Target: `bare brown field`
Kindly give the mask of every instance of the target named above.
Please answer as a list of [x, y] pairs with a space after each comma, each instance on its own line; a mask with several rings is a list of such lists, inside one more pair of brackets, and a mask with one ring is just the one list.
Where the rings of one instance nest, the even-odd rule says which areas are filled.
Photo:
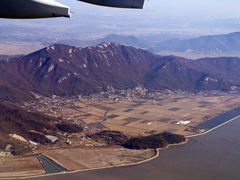
[[154, 156], [156, 151], [152, 150], [130, 150], [118, 147], [86, 147], [84, 148], [76, 148], [56, 149], [52, 150], [42, 151], [45, 155], [49, 156], [53, 159], [62, 164], [70, 170], [74, 171], [75, 170], [85, 170], [98, 168], [111, 167], [127, 164], [136, 163], [145, 160]]
[[45, 171], [39, 162], [36, 157], [30, 156], [32, 157], [0, 157], [0, 179], [11, 178], [24, 177], [28, 176], [45, 174]]
[[[147, 135], [156, 132], [168, 131], [184, 135], [191, 135], [194, 133], [185, 130], [188, 128], [193, 127], [206, 120], [216, 116], [233, 108], [239, 105], [240, 100], [240, 96], [233, 95], [225, 96], [211, 96], [189, 95], [170, 95], [162, 98], [162, 100], [156, 101], [151, 101], [147, 100], [143, 102], [138, 102], [137, 100], [129, 101], [122, 101], [114, 102], [108, 99], [98, 99], [93, 102], [85, 100], [77, 101], [74, 102], [77, 108], [79, 109], [75, 110], [63, 109], [62, 113], [69, 117], [80, 119], [91, 125], [100, 125], [108, 129], [122, 131], [130, 135], [140, 135], [138, 134]], [[176, 122], [181, 120], [190, 121], [192, 122], [187, 125], [176, 125]]]

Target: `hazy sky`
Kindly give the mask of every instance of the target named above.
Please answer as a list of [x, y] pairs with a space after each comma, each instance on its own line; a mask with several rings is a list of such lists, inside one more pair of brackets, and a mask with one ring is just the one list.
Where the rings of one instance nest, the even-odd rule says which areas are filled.
[[[145, 6], [143, 10], [111, 8], [92, 5], [74, 0], [56, 0], [70, 6], [73, 13], [71, 19], [64, 18], [35, 20], [1, 20], [0, 27], [1, 29], [5, 24], [13, 28], [7, 28], [6, 33], [10, 34], [13, 30], [13, 38], [16, 34], [20, 34], [20, 30], [24, 28], [28, 28], [28, 31], [32, 33], [32, 37], [41, 39], [44, 35], [52, 39], [69, 38], [85, 38], [103, 36], [107, 34], [151, 35], [160, 34], [165, 34], [184, 36], [196, 36], [210, 34], [219, 34], [240, 31], [240, 0], [146, 0]], [[32, 32], [34, 29], [35, 33]]]
[[[192, 16], [196, 18], [200, 16], [199, 18], [204, 17], [225, 18], [240, 17], [240, 10], [239, 12], [240, 4], [240, 0], [147, 0], [145, 8], [141, 13], [149, 13], [154, 14], [157, 16], [161, 15], [165, 17]], [[116, 9], [114, 10], [110, 10], [106, 8], [102, 8], [94, 7], [90, 5], [84, 5], [84, 3], [80, 3], [74, 0], [59, 0], [71, 6], [73, 11], [77, 11], [79, 13], [97, 13], [99, 12], [108, 13], [110, 12], [114, 14], [123, 12], [123, 10]]]
[[31, 20], [7, 20], [1, 19], [0, 24], [0, 39], [7, 39], [10, 41], [20, 40], [18, 41], [44, 42], [44, 45], [50, 44], [64, 40], [78, 40], [99, 38], [111, 34], [121, 34], [134, 35], [138, 37], [150, 37], [161, 40], [176, 38], [183, 38], [196, 37], [202, 35], [218, 34], [235, 32], [240, 31], [240, 0], [146, 0], [145, 6], [143, 10], [127, 9], [122, 9], [103, 7], [92, 5], [74, 0], [56, 0], [70, 6], [73, 13], [71, 19], [66, 18]]
[[[145, 32], [149, 28], [149, 32], [164, 31], [180, 31], [184, 33], [189, 30], [194, 34], [201, 34], [228, 33], [234, 31], [239, 31], [240, 23], [240, 0], [146, 0], [145, 6], [143, 10], [132, 10], [109, 8], [102, 7], [91, 5], [73, 0], [58, 0], [61, 2], [70, 6], [73, 12], [73, 21], [75, 20], [80, 23], [87, 19], [93, 21], [88, 16], [102, 17], [102, 21], [98, 20], [91, 23], [102, 22], [108, 26], [122, 26], [127, 22], [123, 20], [129, 19], [130, 26], [143, 27]], [[117, 18], [113, 20], [114, 16]]]

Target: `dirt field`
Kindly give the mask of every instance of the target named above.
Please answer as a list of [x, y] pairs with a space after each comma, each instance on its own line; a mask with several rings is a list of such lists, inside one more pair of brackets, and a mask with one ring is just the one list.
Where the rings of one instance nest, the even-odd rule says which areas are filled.
[[[158, 132], [167, 131], [184, 135], [191, 135], [192, 133], [184, 130], [190, 127], [193, 127], [204, 121], [224, 112], [229, 110], [234, 107], [238, 106], [240, 102], [240, 96], [199, 96], [194, 95], [172, 96], [164, 96], [160, 101], [122, 101], [116, 102], [106, 99], [99, 99], [92, 102], [83, 100], [75, 102], [75, 109], [63, 109], [62, 113], [68, 117], [84, 120], [90, 127], [103, 128], [114, 130], [122, 131], [130, 135], [137, 135], [142, 134], [146, 135]], [[176, 125], [176, 122], [182, 120], [192, 122], [187, 125]]]
[[34, 157], [0, 157], [0, 179], [9, 178], [23, 177], [27, 176], [36, 175], [45, 174], [45, 170], [42, 167], [38, 160]]
[[[71, 171], [78, 170], [85, 170], [99, 168], [110, 167], [135, 163], [148, 159], [154, 156], [156, 152], [153, 150], [129, 150], [124, 148], [116, 147], [96, 147], [90, 146], [89, 147], [87, 143], [86, 146], [62, 147], [64, 148], [54, 147], [47, 147], [41, 146], [37, 151], [49, 157], [58, 163], [62, 165]], [[0, 179], [16, 178], [21, 177], [26, 177], [47, 174], [39, 162], [35, 157], [0, 157]]]
[[101, 168], [126, 164], [135, 163], [150, 158], [155, 155], [155, 151], [151, 150], [129, 150], [122, 148], [117, 147], [115, 148], [98, 147], [100, 148], [93, 147], [95, 148], [76, 148], [60, 149], [50, 150], [43, 152], [45, 155], [49, 156], [58, 162], [62, 164], [70, 170], [83, 170], [97, 168]]

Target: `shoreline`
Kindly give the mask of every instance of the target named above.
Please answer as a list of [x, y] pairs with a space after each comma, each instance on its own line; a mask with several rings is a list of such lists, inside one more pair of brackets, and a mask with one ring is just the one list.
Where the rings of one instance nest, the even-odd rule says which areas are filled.
[[238, 118], [240, 118], [240, 114], [239, 116], [237, 116], [219, 125], [206, 131], [202, 133], [195, 134], [193, 135], [185, 136], [186, 138], [190, 138], [202, 136], [207, 134], [225, 125], [237, 119]]
[[186, 139], [184, 142], [177, 144], [170, 144], [163, 148], [154, 149], [155, 153], [155, 155], [150, 158], [137, 162], [133, 163], [116, 165], [114, 166], [108, 166], [96, 168], [92, 168], [88, 169], [78, 170], [66, 172], [57, 173], [53, 174], [47, 174], [32, 176], [17, 177], [7, 178], [0, 178], [0, 180], [13, 179], [17, 179], [15, 178], [22, 179], [30, 179], [43, 177], [50, 176], [54, 176], [67, 174], [71, 174], [81, 172], [85, 172], [97, 170], [108, 169], [112, 168], [125, 167], [138, 165], [149, 162], [159, 157], [160, 153], [160, 151], [167, 149], [171, 147], [184, 145], [188, 143], [190, 137], [191, 138], [205, 135], [227, 124], [235, 120], [240, 117], [240, 115], [233, 118], [217, 126], [202, 133], [186, 136], [185, 135]]
[[160, 153], [160, 151], [165, 150], [171, 147], [184, 145], [188, 143], [188, 138], [186, 138], [186, 140], [184, 142], [176, 144], [170, 144], [167, 146], [163, 148], [153, 149], [154, 152], [155, 150], [155, 155], [150, 158], [137, 162], [133, 163], [126, 164], [122, 164], [113, 166], [108, 166], [96, 168], [92, 168], [88, 169], [78, 170], [66, 172], [52, 174], [36, 175], [38, 176], [21, 177], [17, 179], [24, 179], [28, 178], [29, 179], [43, 177], [49, 176], [53, 176], [67, 174], [71, 174], [81, 172], [85, 172], [97, 170], [108, 169], [121, 167], [125, 167], [138, 165], [146, 163], [151, 161], [159, 157]]

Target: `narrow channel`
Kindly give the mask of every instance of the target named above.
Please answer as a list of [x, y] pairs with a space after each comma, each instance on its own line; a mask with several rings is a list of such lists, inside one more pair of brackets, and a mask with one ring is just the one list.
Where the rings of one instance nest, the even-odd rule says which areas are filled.
[[42, 154], [37, 154], [36, 156], [37, 158], [40, 162], [44, 168], [47, 173], [47, 174], [58, 173], [63, 172], [67, 172], [68, 170], [64, 167], [54, 161], [47, 157]]
[[236, 118], [236, 117], [240, 116], [240, 112], [239, 110], [240, 109], [239, 107], [235, 109], [233, 109], [225, 113], [221, 114], [220, 115], [206, 121], [202, 123], [195, 127], [198, 129], [203, 129], [207, 130], [212, 129], [231, 120], [232, 119]]

